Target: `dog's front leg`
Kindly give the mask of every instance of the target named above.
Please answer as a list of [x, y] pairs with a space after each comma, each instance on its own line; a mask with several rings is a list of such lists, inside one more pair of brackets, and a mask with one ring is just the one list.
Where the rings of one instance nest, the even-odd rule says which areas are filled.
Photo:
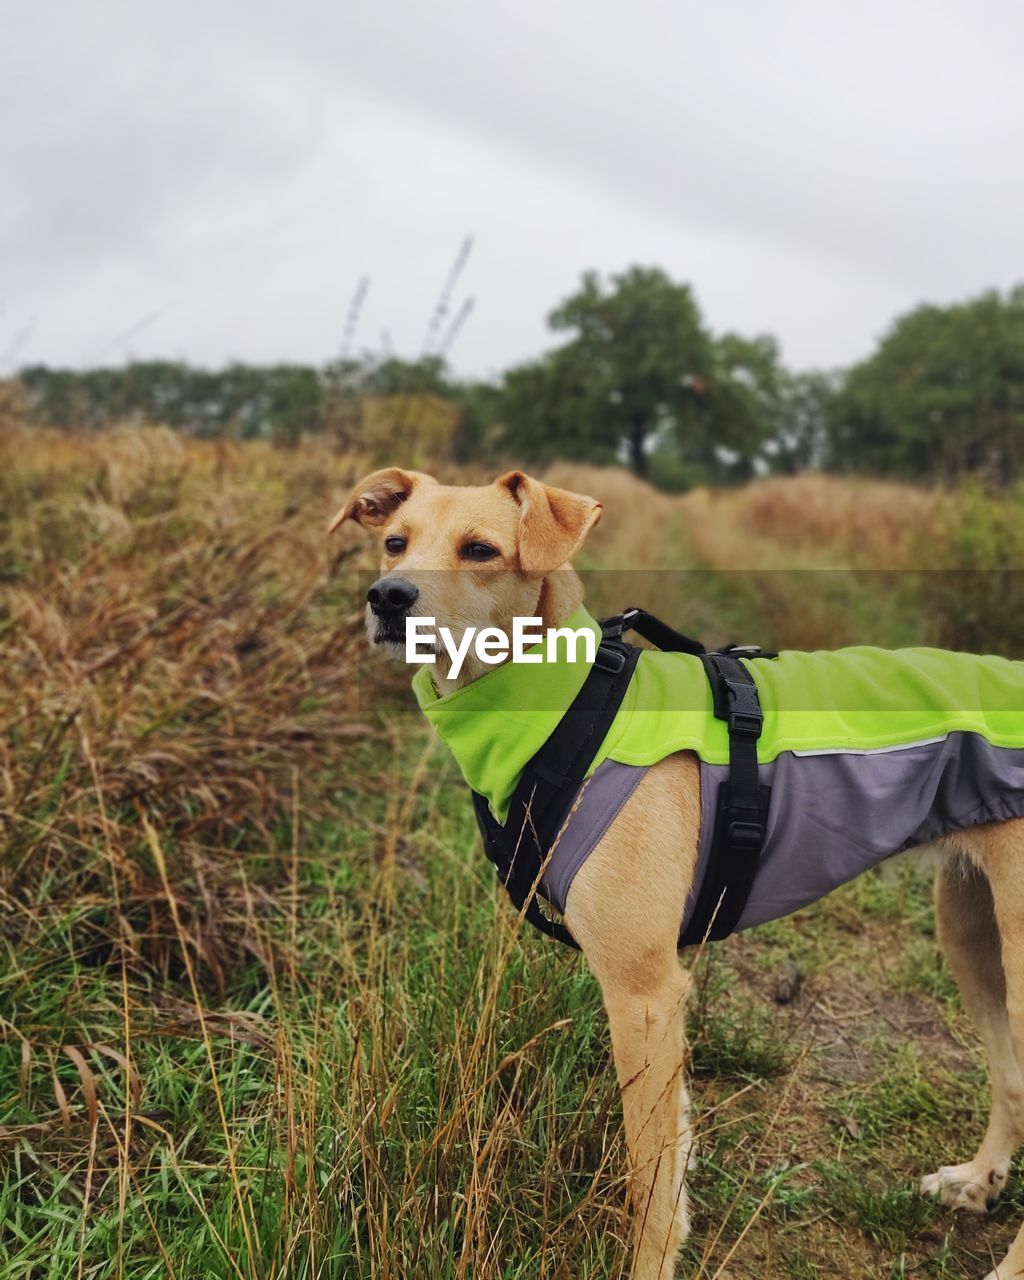
[[677, 1252], [690, 1229], [684, 1180], [692, 1143], [689, 1115], [683, 1023], [683, 1009], [689, 981], [673, 955], [671, 965], [638, 986], [605, 977], [602, 987], [610, 1023], [614, 1062], [621, 1090], [630, 1167], [630, 1205], [634, 1220], [635, 1253], [632, 1275], [635, 1280], [672, 1280]]
[[679, 963], [676, 947], [682, 912], [692, 875], [699, 821], [699, 795], [696, 767], [685, 757], [673, 757], [652, 768], [607, 834], [576, 875], [566, 903], [566, 918], [601, 986], [610, 1025], [613, 1054], [623, 1102], [635, 1244], [632, 1280], [673, 1280], [675, 1257], [689, 1230], [685, 1178], [692, 1143], [687, 1092], [684, 1011], [690, 977]]

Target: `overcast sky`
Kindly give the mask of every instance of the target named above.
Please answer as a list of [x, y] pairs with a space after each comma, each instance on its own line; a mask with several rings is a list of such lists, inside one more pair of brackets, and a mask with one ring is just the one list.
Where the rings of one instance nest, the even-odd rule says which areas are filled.
[[210, 1], [8, 0], [0, 56], [0, 374], [29, 361], [81, 365], [160, 355], [217, 364], [228, 359], [325, 361], [340, 350], [349, 303], [362, 276], [372, 278], [353, 347], [420, 355], [433, 304], [465, 234], [476, 238], [454, 302], [472, 294], [477, 306], [451, 350], [458, 371], [484, 376], [537, 353], [552, 341], [544, 317], [587, 267], [611, 273], [633, 263], [656, 264], [692, 284], [712, 328], [775, 333], [793, 367], [834, 366], [865, 356], [895, 315], [923, 300], [948, 301], [1024, 279], [1024, 5], [1018, 0], [664, 0], [368, 0]]

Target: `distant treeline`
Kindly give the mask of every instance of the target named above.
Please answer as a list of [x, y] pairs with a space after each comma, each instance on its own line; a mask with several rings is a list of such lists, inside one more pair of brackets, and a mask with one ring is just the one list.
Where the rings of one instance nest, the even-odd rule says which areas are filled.
[[32, 416], [43, 423], [68, 429], [98, 429], [127, 420], [161, 422], [201, 436], [262, 437], [290, 446], [307, 433], [326, 433], [341, 447], [357, 447], [414, 465], [444, 453], [462, 461], [485, 452], [532, 463], [560, 459], [626, 464], [666, 488], [742, 479], [766, 471], [790, 473], [811, 468], [929, 479], [974, 472], [997, 484], [1013, 481], [1024, 467], [1024, 285], [948, 307], [922, 306], [896, 321], [871, 357], [846, 371], [796, 373], [785, 368], [771, 336], [714, 335], [706, 328], [691, 289], [650, 268], [634, 268], [606, 280], [592, 273], [549, 315], [550, 328], [565, 339], [547, 354], [488, 383], [459, 380], [440, 357], [343, 359], [324, 366], [233, 364], [216, 372], [169, 361], [134, 362], [120, 368], [79, 371], [33, 366], [19, 374]]

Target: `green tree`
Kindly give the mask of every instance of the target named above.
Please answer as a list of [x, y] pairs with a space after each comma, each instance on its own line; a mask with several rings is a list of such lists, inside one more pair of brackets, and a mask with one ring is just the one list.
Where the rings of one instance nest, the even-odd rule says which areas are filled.
[[770, 412], [772, 428], [764, 449], [765, 461], [770, 470], [784, 474], [794, 474], [808, 469], [824, 467], [829, 455], [830, 425], [833, 403], [842, 379], [839, 373], [814, 371], [794, 374], [782, 369], [779, 375]]
[[681, 491], [701, 483], [734, 483], [750, 478], [763, 463], [762, 454], [777, 417], [780, 389], [784, 376], [775, 339], [764, 335], [750, 340], [730, 333], [711, 340], [709, 376], [696, 375], [688, 380], [693, 396], [691, 412], [685, 419], [666, 419], [651, 454], [651, 478], [662, 488]]
[[772, 338], [745, 339], [731, 333], [715, 340], [706, 330], [690, 287], [673, 281], [659, 269], [634, 267], [605, 281], [593, 272], [584, 275], [579, 289], [548, 316], [553, 331], [570, 335], [567, 341], [539, 360], [508, 372], [500, 403], [506, 445], [520, 455], [541, 460], [561, 456], [603, 463], [625, 458], [637, 475], [680, 475], [689, 483], [697, 479], [737, 477], [749, 474], [771, 421], [768, 411], [778, 376], [778, 351]]
[[454, 459], [463, 462], [470, 461], [484, 453], [492, 452], [499, 443], [501, 410], [501, 392], [499, 387], [493, 383], [481, 380], [453, 384], [450, 391], [450, 397], [459, 408], [459, 421], [453, 445]]
[[69, 429], [99, 429], [119, 422], [142, 421], [163, 423], [202, 436], [216, 436], [229, 429], [244, 437], [268, 437], [279, 443], [295, 443], [302, 432], [316, 430], [320, 424], [321, 377], [313, 367], [291, 364], [257, 366], [235, 363], [222, 370], [208, 370], [174, 361], [139, 361], [120, 367], [75, 371], [36, 366], [22, 370], [20, 377], [34, 414], [47, 423]]
[[548, 317], [554, 332], [572, 335], [564, 344], [539, 361], [512, 371], [506, 378], [503, 412], [509, 445], [528, 456], [564, 456], [606, 461], [623, 451], [636, 475], [647, 474], [649, 449], [667, 422], [696, 421], [696, 387], [709, 373], [712, 350], [689, 286], [676, 284], [658, 269], [634, 267], [604, 282], [594, 271], [584, 275], [579, 290], [560, 304]]
[[1021, 284], [1004, 296], [994, 291], [950, 307], [921, 306], [897, 321], [872, 357], [852, 369], [834, 402], [831, 418], [829, 461], [839, 469], [865, 469], [917, 479], [975, 472], [1003, 484], [1019, 474], [1024, 458], [1024, 288]]
[[560, 458], [610, 464], [616, 462], [623, 437], [623, 424], [618, 414], [608, 412], [587, 374], [586, 362], [575, 353], [558, 351], [534, 362], [510, 370], [505, 376], [497, 406], [500, 418], [497, 444], [512, 456], [535, 462], [545, 462]]
[[711, 375], [702, 404], [704, 432], [697, 438], [704, 454], [700, 459], [709, 479], [745, 480], [753, 475], [763, 447], [777, 424], [783, 375], [777, 341], [766, 334], [750, 339], [729, 333], [713, 341]]

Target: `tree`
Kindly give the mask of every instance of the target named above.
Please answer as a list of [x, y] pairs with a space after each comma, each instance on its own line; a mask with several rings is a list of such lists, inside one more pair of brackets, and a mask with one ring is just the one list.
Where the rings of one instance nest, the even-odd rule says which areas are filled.
[[500, 404], [506, 444], [522, 456], [543, 460], [557, 456], [600, 462], [626, 459], [636, 475], [647, 476], [653, 459], [656, 471], [686, 478], [683, 482], [748, 476], [771, 422], [768, 410], [779, 373], [777, 346], [771, 338], [746, 339], [730, 333], [715, 340], [705, 329], [692, 291], [657, 269], [634, 267], [604, 282], [592, 271], [584, 276], [579, 290], [553, 310], [548, 320], [553, 331], [571, 334], [569, 340], [540, 360], [513, 370], [506, 376]]
[[777, 422], [781, 386], [784, 376], [780, 363], [778, 345], [774, 338], [763, 334], [751, 340], [728, 332], [713, 342], [711, 375], [702, 404], [706, 442], [701, 460], [709, 479], [745, 480], [753, 475], [762, 449]]
[[765, 461], [771, 470], [783, 474], [794, 474], [812, 468], [822, 468], [828, 457], [832, 407], [842, 376], [833, 372], [809, 372], [795, 374], [782, 370], [778, 379], [774, 401], [771, 407], [772, 430], [764, 448]]
[[501, 390], [496, 384], [481, 380], [465, 382], [453, 385], [450, 395], [459, 409], [459, 419], [453, 443], [453, 456], [457, 461], [466, 462], [492, 451], [494, 446], [499, 443], [501, 410]]
[[1021, 284], [1004, 297], [994, 291], [954, 307], [922, 306], [898, 320], [872, 356], [851, 370], [833, 405], [829, 462], [841, 469], [865, 469], [913, 478], [950, 477], [963, 472], [982, 473], [995, 482], [1007, 483], [1019, 472], [1024, 461], [1024, 288]]
[[623, 426], [619, 415], [607, 412], [594, 385], [588, 381], [585, 361], [575, 353], [558, 351], [536, 361], [511, 370], [506, 374], [496, 406], [499, 414], [498, 444], [513, 456], [536, 462], [545, 462], [559, 458], [611, 464], [616, 462], [623, 435]]
[[198, 436], [217, 436], [229, 429], [244, 437], [269, 437], [280, 443], [294, 443], [303, 431], [318, 429], [321, 390], [319, 373], [309, 366], [287, 364], [256, 366], [235, 363], [217, 372], [170, 361], [140, 361], [119, 367], [77, 371], [36, 366], [22, 370], [20, 377], [34, 414], [48, 423], [69, 429], [98, 429], [120, 422], [156, 422], [184, 429]]
[[604, 283], [594, 271], [584, 275], [579, 290], [560, 304], [548, 317], [554, 332], [571, 334], [568, 341], [541, 360], [513, 371], [507, 376], [503, 409], [508, 442], [521, 452], [542, 458], [552, 453], [603, 462], [623, 451], [636, 475], [646, 474], [651, 443], [667, 423], [696, 422], [698, 390], [710, 372], [711, 346], [689, 286], [674, 283], [659, 269], [634, 267]]

